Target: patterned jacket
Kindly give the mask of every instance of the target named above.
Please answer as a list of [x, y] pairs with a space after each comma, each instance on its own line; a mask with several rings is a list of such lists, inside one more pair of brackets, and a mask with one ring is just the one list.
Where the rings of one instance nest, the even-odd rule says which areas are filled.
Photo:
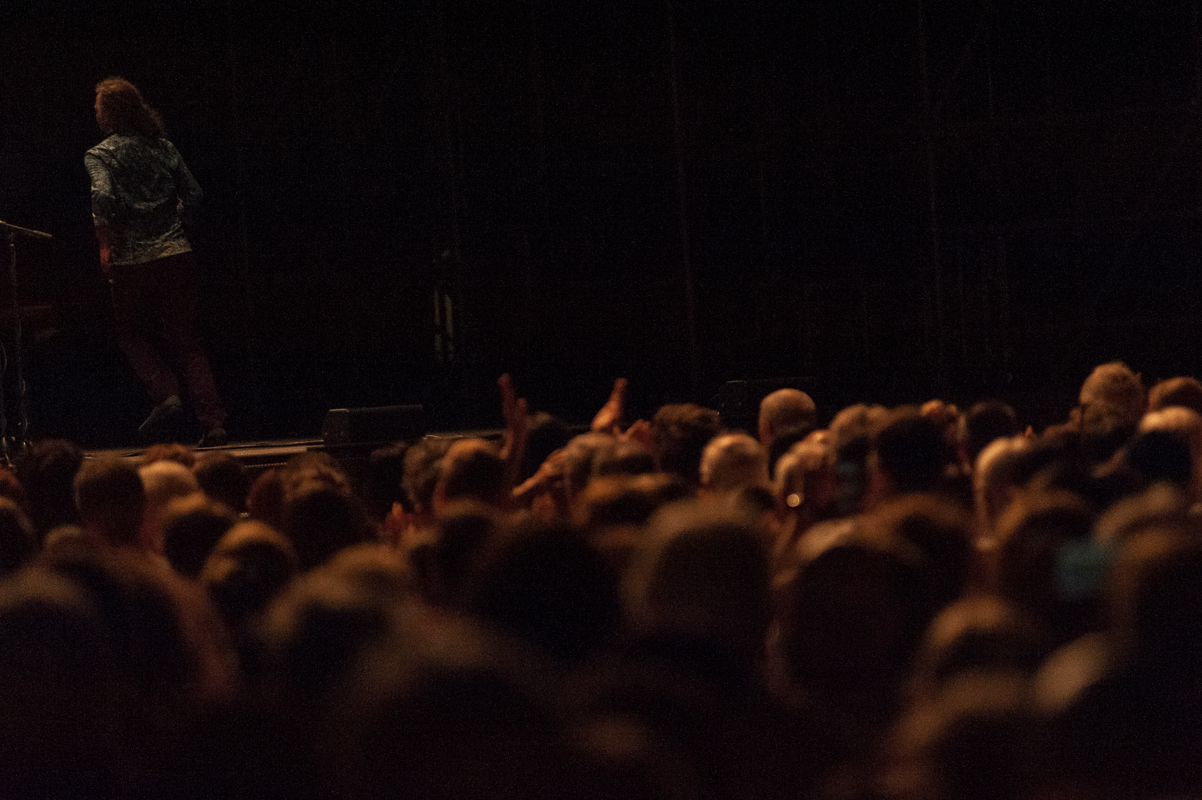
[[200, 201], [203, 193], [175, 148], [168, 140], [118, 133], [110, 136], [86, 153], [84, 160], [91, 179], [91, 199], [94, 224], [109, 228], [112, 262], [117, 265], [142, 263], [190, 251], [183, 224], [183, 215]]

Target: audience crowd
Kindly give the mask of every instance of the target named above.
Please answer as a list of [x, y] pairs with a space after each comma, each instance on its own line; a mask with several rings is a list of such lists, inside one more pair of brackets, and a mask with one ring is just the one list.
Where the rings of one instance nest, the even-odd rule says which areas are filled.
[[500, 441], [433, 436], [383, 447], [352, 465], [312, 451], [254, 475], [229, 455], [158, 444], [138, 459], [87, 458], [69, 441], [37, 441], [0, 481], [0, 794], [10, 798], [643, 798], [651, 800], [1090, 800], [1202, 797], [1202, 383], [1185, 376], [1150, 387], [1122, 363], [1096, 367], [1064, 421], [1037, 433], [1006, 402], [822, 409], [804, 392], [786, 388], [764, 397], [755, 431], [728, 430], [717, 411], [691, 404], [664, 405], [650, 420], [627, 421], [622, 379], [585, 433], [527, 407], [505, 376], [498, 382], [506, 428]]

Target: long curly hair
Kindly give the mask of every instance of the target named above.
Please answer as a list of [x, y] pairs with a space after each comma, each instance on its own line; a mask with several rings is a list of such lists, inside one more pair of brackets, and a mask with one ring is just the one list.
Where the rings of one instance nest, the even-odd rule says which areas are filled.
[[134, 133], [153, 139], [166, 138], [165, 124], [159, 112], [146, 104], [137, 88], [131, 82], [119, 77], [110, 77], [96, 84], [97, 102], [97, 121], [104, 135], [119, 133]]

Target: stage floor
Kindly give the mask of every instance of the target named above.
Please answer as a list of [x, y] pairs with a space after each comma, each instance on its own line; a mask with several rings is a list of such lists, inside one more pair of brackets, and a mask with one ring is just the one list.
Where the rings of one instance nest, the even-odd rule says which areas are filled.
[[[217, 452], [228, 454], [241, 462], [254, 472], [265, 470], [282, 465], [297, 454], [310, 451], [327, 452], [340, 460], [363, 460], [376, 448], [389, 444], [389, 442], [378, 442], [331, 446], [327, 446], [321, 438], [295, 438], [291, 439], [233, 442], [221, 447], [197, 448], [193, 451], [198, 455]], [[431, 432], [427, 436], [452, 440], [471, 438], [499, 439], [504, 432], [498, 429]], [[90, 458], [113, 457], [134, 460], [140, 459], [147, 449], [147, 445], [127, 448], [86, 450], [85, 457]]]

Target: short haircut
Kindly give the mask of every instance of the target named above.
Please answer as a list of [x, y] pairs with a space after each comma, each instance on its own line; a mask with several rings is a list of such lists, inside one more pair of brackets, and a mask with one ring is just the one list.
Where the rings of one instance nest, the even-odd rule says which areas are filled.
[[768, 461], [767, 454], [759, 442], [747, 434], [736, 433], [722, 435], [712, 439], [704, 449], [700, 466], [700, 476], [702, 485], [715, 491], [724, 493], [750, 486], [766, 486], [768, 482]]
[[377, 523], [382, 521], [391, 511], [393, 504], [402, 500], [402, 490], [401, 485], [404, 472], [404, 463], [409, 444], [400, 442], [375, 449], [370, 453], [366, 467], [361, 478], [363, 497], [368, 512]]
[[941, 478], [944, 467], [948, 463], [947, 450], [942, 428], [938, 423], [909, 409], [902, 409], [895, 413], [891, 421], [877, 432], [872, 443], [881, 468], [888, 474], [899, 492], [925, 491], [934, 488]]
[[226, 453], [209, 453], [197, 459], [193, 472], [203, 492], [212, 499], [222, 503], [237, 513], [245, 512], [252, 481], [246, 468], [240, 461]]
[[1065, 571], [1065, 559], [1090, 544], [1094, 516], [1087, 503], [1078, 496], [1066, 492], [1050, 493], [1026, 492], [1010, 504], [998, 523], [1000, 545], [997, 555], [999, 593], [1042, 623], [1060, 644], [1082, 633], [1093, 620], [1096, 604], [1097, 587], [1088, 585], [1078, 574]]
[[505, 485], [505, 464], [493, 445], [482, 439], [463, 439], [455, 442], [448, 450], [442, 461], [439, 484], [444, 500], [471, 499], [497, 506], [503, 500]]
[[434, 602], [457, 607], [464, 605], [465, 585], [471, 564], [488, 542], [496, 536], [499, 522], [496, 510], [490, 506], [470, 501], [462, 501], [454, 504], [441, 514], [436, 527], [436, 537], [430, 553], [430, 563], [433, 575], [427, 590]]
[[1004, 402], [996, 400], [987, 400], [975, 404], [960, 419], [959, 439], [969, 463], [973, 464], [983, 449], [997, 439], [1014, 436], [1020, 433], [1017, 416], [1013, 408]]
[[197, 493], [193, 496], [177, 499], [168, 504], [162, 515], [163, 537], [163, 551], [168, 561], [178, 574], [191, 578], [198, 577], [211, 551], [226, 532], [238, 521], [236, 515], [225, 506]]
[[371, 540], [373, 533], [367, 514], [358, 498], [320, 481], [313, 481], [300, 487], [294, 494], [286, 498], [283, 511], [283, 532], [294, 546], [303, 570], [311, 569], [326, 562], [343, 548]]
[[259, 521], [237, 523], [225, 533], [210, 553], [199, 576], [200, 581], [231, 630], [237, 634], [243, 624], [260, 613], [300, 570], [299, 560], [290, 542], [275, 529]]
[[694, 500], [684, 500], [664, 506], [649, 521], [646, 534], [626, 576], [626, 598], [632, 623], [637, 633], [662, 636], [680, 636], [717, 646], [749, 665], [759, 656], [770, 620], [771, 584], [768, 555], [754, 525], [743, 515]]
[[142, 481], [136, 468], [132, 463], [117, 458], [101, 458], [85, 462], [76, 476], [74, 483], [76, 505], [84, 528], [99, 535], [107, 542], [114, 545], [137, 545], [146, 499]]
[[798, 442], [778, 460], [775, 478], [776, 499], [780, 507], [796, 508], [806, 503], [814, 503], [814, 489], [822, 473], [834, 477], [836, 454], [829, 442]]
[[148, 504], [158, 512], [162, 510], [171, 500], [199, 492], [200, 486], [192, 472], [181, 463], [171, 460], [165, 460], [152, 463], [137, 470], [142, 481]]
[[1183, 406], [1202, 414], [1202, 382], [1192, 377], [1184, 376], [1167, 379], [1158, 383], [1149, 391], [1148, 400], [1148, 411], [1154, 411], [1173, 406]]
[[996, 440], [984, 448], [976, 459], [973, 474], [974, 502], [979, 536], [991, 536], [996, 524], [1015, 492], [1023, 482], [1020, 470], [1023, 455], [1033, 447], [1032, 443], [1024, 438], [1013, 437]]
[[83, 461], [83, 454], [78, 445], [64, 439], [50, 439], [33, 443], [24, 454], [17, 467], [17, 476], [25, 491], [28, 511], [33, 525], [41, 538], [52, 529], [65, 524], [74, 524], [78, 522], [74, 497], [73, 481]]
[[1126, 656], [1145, 672], [1164, 678], [1167, 685], [1189, 685], [1180, 679], [1186, 676], [1195, 682], [1202, 656], [1202, 616], [1197, 613], [1202, 597], [1202, 543], [1195, 532], [1162, 525], [1153, 527], [1134, 536], [1121, 548], [1110, 573], [1107, 589], [1107, 603], [1112, 629]]
[[535, 646], [562, 664], [578, 663], [601, 650], [616, 632], [622, 614], [617, 584], [605, 559], [583, 536], [568, 526], [527, 520], [514, 524], [486, 542], [474, 560], [466, 586], [467, 608], [474, 617]]
[[1145, 411], [1147, 399], [1146, 392], [1139, 377], [1123, 362], [1111, 362], [1097, 366], [1085, 380], [1080, 390], [1079, 401], [1081, 405], [1086, 406], [1097, 403], [1102, 403], [1112, 407], [1124, 422], [1135, 424]]
[[1145, 483], [1168, 482], [1183, 491], [1189, 490], [1193, 469], [1193, 461], [1188, 440], [1178, 432], [1170, 430], [1147, 430], [1136, 435], [1125, 449], [1124, 464], [1136, 471]]
[[776, 479], [778, 467], [782, 458], [795, 446], [805, 441], [814, 430], [809, 426], [799, 426], [780, 430], [775, 433], [767, 450], [769, 477], [772, 481]]
[[699, 468], [703, 450], [710, 440], [721, 432], [721, 423], [718, 411], [690, 403], [665, 405], [656, 412], [652, 420], [652, 430], [659, 453], [661, 470], [679, 475], [694, 487], [700, 484]]
[[1167, 431], [1178, 434], [1186, 441], [1190, 448], [1191, 456], [1196, 462], [1202, 461], [1202, 415], [1186, 407], [1170, 406], [1170, 407], [1149, 413], [1139, 422], [1138, 431], [1144, 433], [1155, 431]]

